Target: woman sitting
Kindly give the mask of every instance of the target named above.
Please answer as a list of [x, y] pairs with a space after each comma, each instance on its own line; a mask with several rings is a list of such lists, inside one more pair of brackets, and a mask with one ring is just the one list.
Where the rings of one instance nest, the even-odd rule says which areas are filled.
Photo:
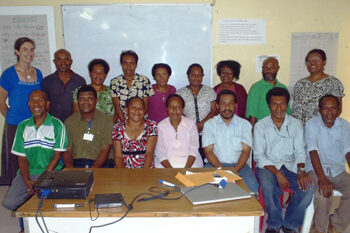
[[203, 167], [203, 161], [198, 151], [199, 143], [197, 127], [194, 121], [183, 116], [183, 112], [185, 103], [181, 96], [174, 94], [168, 97], [166, 101], [166, 106], [169, 117], [160, 122], [158, 126], [159, 134], [155, 152], [155, 167], [158, 168], [173, 168], [171, 167], [180, 168]]
[[153, 121], [144, 119], [145, 113], [145, 102], [139, 97], [132, 97], [126, 101], [126, 110], [128, 117], [126, 121], [115, 123], [112, 134], [115, 162], [115, 167], [120, 168], [146, 168], [153, 167], [153, 156], [155, 147], [157, 140], [157, 123]]

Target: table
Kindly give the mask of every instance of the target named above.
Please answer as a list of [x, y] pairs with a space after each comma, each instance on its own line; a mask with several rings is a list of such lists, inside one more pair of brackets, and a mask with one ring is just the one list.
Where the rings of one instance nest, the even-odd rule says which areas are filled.
[[[101, 228], [94, 228], [92, 233], [113, 232], [149, 232], [154, 233], [161, 232], [173, 233], [198, 231], [202, 233], [223, 232], [256, 232], [258, 217], [264, 214], [263, 209], [255, 198], [245, 199], [197, 206], [193, 206], [185, 196], [177, 201], [159, 200], [154, 200], [143, 202], [136, 202], [126, 218], [115, 224]], [[95, 194], [104, 193], [122, 193], [126, 203], [130, 203], [133, 198], [138, 194], [144, 192], [148, 192], [149, 187], [159, 185], [158, 179], [162, 179], [183, 186], [174, 176], [179, 172], [185, 173], [186, 169], [194, 172], [205, 171], [212, 171], [214, 168], [174, 169], [131, 169], [102, 168], [98, 169], [93, 169], [95, 181], [91, 192], [88, 199], [93, 199]], [[117, 209], [106, 209], [100, 212], [99, 218], [95, 221], [91, 221], [89, 213], [88, 200], [59, 200], [45, 199], [41, 210], [48, 228], [50, 232], [65, 233], [88, 233], [90, 226], [98, 225], [111, 222], [122, 216], [127, 211], [125, 207]], [[35, 214], [39, 200], [36, 196], [34, 196], [17, 210], [16, 217], [24, 217], [25, 233], [41, 233], [41, 232], [35, 220]], [[84, 207], [80, 207], [68, 209], [56, 209], [52, 206], [57, 203], [77, 203], [84, 204]], [[247, 188], [243, 181], [236, 182], [247, 190]], [[92, 205], [92, 216], [96, 217], [97, 213]], [[170, 198], [179, 195], [179, 193], [171, 193]], [[40, 217], [38, 221], [42, 224]]]

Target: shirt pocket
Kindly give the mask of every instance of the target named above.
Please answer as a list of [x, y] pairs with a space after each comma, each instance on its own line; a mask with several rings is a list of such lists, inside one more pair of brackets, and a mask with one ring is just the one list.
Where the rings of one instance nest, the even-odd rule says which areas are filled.
[[236, 152], [240, 152], [241, 154], [242, 148], [242, 140], [240, 136], [232, 136], [230, 140], [231, 148], [232, 150]]

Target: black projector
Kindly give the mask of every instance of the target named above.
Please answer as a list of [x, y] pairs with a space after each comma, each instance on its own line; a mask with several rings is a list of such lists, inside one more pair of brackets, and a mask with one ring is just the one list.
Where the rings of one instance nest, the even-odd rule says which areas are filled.
[[35, 186], [35, 190], [38, 198], [41, 198], [43, 194], [49, 192], [47, 199], [86, 199], [88, 196], [94, 181], [93, 170], [84, 170], [66, 171], [64, 170], [60, 171], [54, 170], [56, 171], [47, 171], [42, 174], [37, 181], [37, 183]]

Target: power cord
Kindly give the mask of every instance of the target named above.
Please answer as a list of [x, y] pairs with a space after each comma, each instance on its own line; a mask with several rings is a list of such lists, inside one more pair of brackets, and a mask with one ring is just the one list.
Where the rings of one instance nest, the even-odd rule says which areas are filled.
[[[41, 211], [40, 210], [43, 204], [44, 199], [46, 199], [51, 192], [51, 191], [46, 189], [42, 191], [40, 200], [38, 204], [37, 210], [35, 216], [35, 218], [36, 222], [40, 229], [42, 233], [49, 233], [49, 231], [46, 224], [43, 216]], [[40, 216], [44, 225], [46, 232], [44, 230], [38, 220], [38, 216], [40, 213]]]
[[[101, 225], [91, 226], [89, 230], [89, 233], [91, 233], [94, 228], [99, 228], [111, 225], [116, 223], [119, 222], [124, 219], [133, 208], [133, 205], [136, 200], [139, 202], [140, 201], [145, 201], [157, 199], [166, 200], [177, 200], [181, 198], [186, 194], [198, 188], [202, 187], [206, 185], [212, 185], [217, 186], [219, 185], [208, 183], [198, 186], [196, 186], [192, 188], [178, 196], [173, 198], [165, 198], [172, 192], [180, 192], [180, 188], [174, 188], [171, 190], [168, 189], [162, 192], [163, 191], [158, 191], [155, 189], [161, 188], [165, 188], [162, 186], [153, 186], [149, 188], [150, 192], [160, 193], [157, 195], [155, 195], [151, 193], [147, 193], [146, 192], [136, 195], [128, 205], [126, 203], [123, 198], [122, 200], [124, 206], [125, 205], [127, 209], [127, 210], [123, 216], [116, 220], [109, 223], [103, 224]], [[93, 199], [89, 201], [89, 206], [90, 216], [91, 220], [92, 220], [91, 213], [91, 203]], [[152, 196], [147, 198], [137, 199], [144, 195], [150, 196]], [[94, 222], [99, 216], [99, 211], [97, 207], [98, 216], [93, 220]]]

